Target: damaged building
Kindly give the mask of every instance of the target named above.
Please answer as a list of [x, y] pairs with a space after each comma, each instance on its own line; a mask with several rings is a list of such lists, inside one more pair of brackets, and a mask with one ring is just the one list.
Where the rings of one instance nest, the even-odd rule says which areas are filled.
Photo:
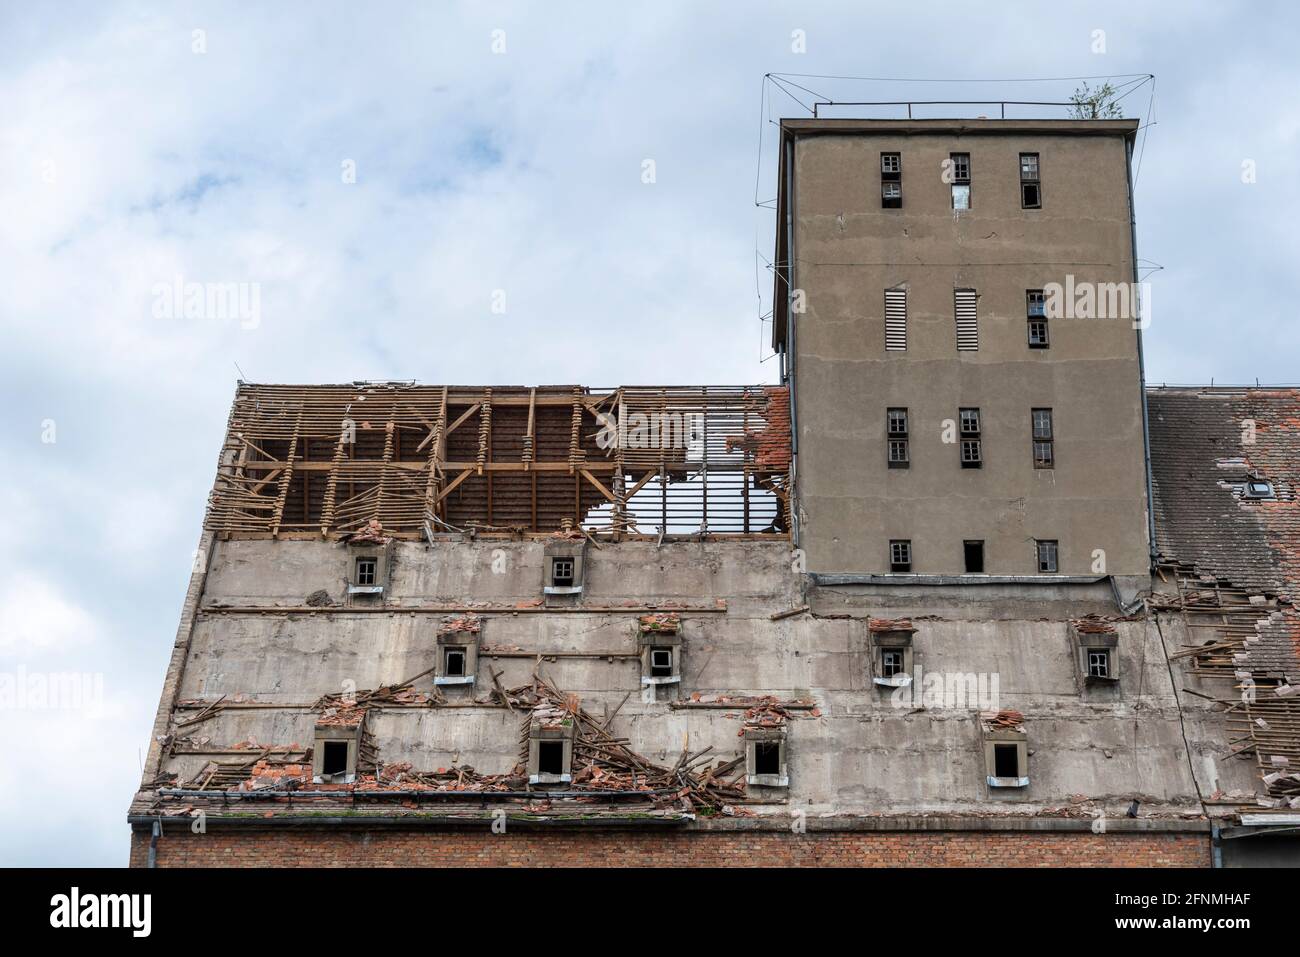
[[1294, 486], [1300, 454], [1300, 391], [1145, 388], [1139, 323], [1049, 316], [1043, 291], [1054, 282], [1131, 283], [1135, 278], [1129, 169], [1134, 121], [784, 121], [782, 125], [773, 343], [782, 363], [777, 386], [439, 386], [402, 383], [238, 385], [140, 785], [129, 812], [133, 866], [240, 865], [1180, 865], [1295, 862], [1300, 811], [1300, 619], [1294, 607], [1300, 545]]

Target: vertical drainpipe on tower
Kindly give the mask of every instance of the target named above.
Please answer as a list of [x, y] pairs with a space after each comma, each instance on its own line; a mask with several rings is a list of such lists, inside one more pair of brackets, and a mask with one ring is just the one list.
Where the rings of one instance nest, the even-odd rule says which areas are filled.
[[786, 188], [786, 269], [788, 381], [789, 386], [791, 459], [790, 474], [790, 528], [792, 547], [799, 547], [800, 531], [796, 491], [797, 485], [798, 421], [796, 409], [795, 355], [795, 316], [793, 308], [795, 293], [795, 271], [793, 213], [794, 196], [793, 191], [793, 171], [794, 151], [792, 134], [785, 133], [782, 143], [785, 155], [784, 160]]
[[[1154, 567], [1156, 556], [1153, 492], [1147, 397], [1146, 392], [1143, 344], [1141, 323], [1147, 314], [1149, 303], [1144, 306], [1136, 328], [1140, 381], [1142, 427], [1143, 431], [1149, 559], [1150, 565]], [[1131, 250], [1133, 261], [1133, 288], [1136, 293], [1140, 291], [1136, 239], [1136, 218], [1132, 158], [1134, 141], [1125, 136], [1130, 223]]]

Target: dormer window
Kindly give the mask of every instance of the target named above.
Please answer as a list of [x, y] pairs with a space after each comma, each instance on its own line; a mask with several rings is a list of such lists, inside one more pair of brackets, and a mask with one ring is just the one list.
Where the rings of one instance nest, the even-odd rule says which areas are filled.
[[543, 705], [534, 710], [529, 733], [528, 772], [529, 784], [566, 784], [572, 782], [572, 761], [575, 721], [572, 715], [552, 706]]
[[1116, 683], [1119, 679], [1118, 633], [1114, 623], [1098, 617], [1086, 617], [1070, 622], [1078, 647], [1078, 667], [1086, 685], [1103, 685]]
[[383, 595], [388, 581], [392, 545], [359, 544], [348, 544], [348, 595]]
[[773, 788], [785, 788], [789, 786], [789, 777], [786, 746], [787, 730], [784, 726], [776, 727], [746, 727], [743, 731], [746, 747], [746, 780], [748, 785]]
[[639, 642], [642, 667], [642, 685], [647, 686], [645, 700], [653, 701], [653, 686], [678, 685], [681, 681], [682, 644], [679, 615], [674, 612], [643, 615], [639, 620]]
[[913, 671], [913, 657], [912, 640], [915, 629], [910, 620], [873, 618], [868, 623], [872, 646], [873, 684], [883, 688], [897, 688], [911, 684]]
[[357, 760], [364, 727], [366, 714], [364, 709], [344, 704], [328, 708], [316, 722], [313, 752], [313, 782], [320, 784], [346, 784], [355, 782], [357, 773]]
[[438, 686], [448, 686], [473, 685], [475, 681], [481, 626], [481, 619], [476, 615], [471, 614], [463, 616], [449, 616], [443, 619], [438, 629], [434, 684]]
[[981, 720], [986, 766], [986, 783], [991, 788], [1022, 788], [1029, 786], [1028, 767], [1028, 738], [1024, 725], [1024, 717], [1020, 712], [1008, 710], [982, 713]]
[[1268, 481], [1260, 478], [1253, 477], [1245, 483], [1242, 494], [1244, 498], [1251, 499], [1266, 499], [1273, 498], [1275, 494], [1272, 484]]

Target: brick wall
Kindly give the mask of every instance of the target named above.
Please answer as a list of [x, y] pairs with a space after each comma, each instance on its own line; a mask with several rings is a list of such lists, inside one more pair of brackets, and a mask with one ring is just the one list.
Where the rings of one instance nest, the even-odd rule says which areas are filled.
[[[1039, 867], [1095, 866], [1210, 867], [1210, 847], [1207, 835], [1162, 833], [1122, 834], [1015, 832], [822, 832], [803, 835], [753, 831], [652, 833], [623, 831], [521, 831], [499, 836], [486, 831], [422, 831], [410, 830], [355, 832], [297, 829], [290, 830], [216, 831], [198, 835], [185, 831], [164, 834], [158, 845], [158, 866], [636, 866], [1006, 866]], [[132, 837], [130, 866], [146, 866], [150, 837], [148, 831], [134, 831]]]

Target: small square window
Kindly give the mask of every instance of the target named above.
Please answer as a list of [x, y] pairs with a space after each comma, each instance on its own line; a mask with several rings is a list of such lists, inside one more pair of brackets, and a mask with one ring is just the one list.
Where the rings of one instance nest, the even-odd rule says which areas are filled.
[[901, 184], [896, 182], [883, 182], [881, 191], [882, 203], [882, 208], [894, 209], [901, 208], [902, 204], [901, 195]]
[[896, 152], [891, 152], [887, 153], [881, 153], [881, 171], [883, 177], [896, 179], [901, 172], [901, 154]]
[[912, 552], [910, 540], [890, 540], [890, 572], [910, 572], [912, 561]]
[[557, 587], [571, 587], [574, 583], [574, 561], [570, 558], [553, 558], [552, 563], [552, 584]]
[[982, 454], [981, 439], [964, 439], [960, 441], [961, 453], [961, 468], [982, 468]]
[[361, 557], [356, 559], [356, 584], [360, 586], [372, 586], [376, 584], [377, 572], [377, 559], [372, 557]]
[[971, 189], [969, 184], [953, 184], [951, 188], [952, 206], [953, 210], [967, 210], [971, 208]]
[[885, 678], [892, 678], [905, 672], [905, 658], [903, 649], [883, 649], [881, 653], [881, 675]]
[[888, 465], [892, 468], [907, 468], [909, 463], [908, 413], [906, 408], [889, 408], [887, 412], [887, 429]]
[[1052, 418], [1052, 409], [1040, 409], [1031, 410], [1032, 425], [1031, 430], [1033, 461], [1034, 469], [1054, 469], [1054, 436]]
[[780, 741], [756, 741], [754, 745], [754, 774], [759, 775], [781, 775], [780, 753]]
[[1039, 573], [1058, 573], [1058, 542], [1054, 540], [1039, 540], [1036, 542], [1037, 564]]
[[1110, 664], [1110, 650], [1102, 648], [1087, 650], [1087, 677], [1102, 678], [1109, 678], [1111, 673]]
[[444, 672], [447, 677], [461, 677], [465, 676], [466, 656], [465, 650], [460, 648], [446, 648], [445, 653], [445, 667]]
[[984, 542], [980, 540], [968, 540], [963, 542], [965, 573], [984, 573]]
[[1037, 209], [1041, 208], [1041, 188], [1039, 183], [1021, 183], [1022, 197], [1022, 208], [1027, 209]]
[[981, 430], [979, 409], [975, 408], [964, 408], [959, 410], [960, 431], [962, 436], [978, 436]]

